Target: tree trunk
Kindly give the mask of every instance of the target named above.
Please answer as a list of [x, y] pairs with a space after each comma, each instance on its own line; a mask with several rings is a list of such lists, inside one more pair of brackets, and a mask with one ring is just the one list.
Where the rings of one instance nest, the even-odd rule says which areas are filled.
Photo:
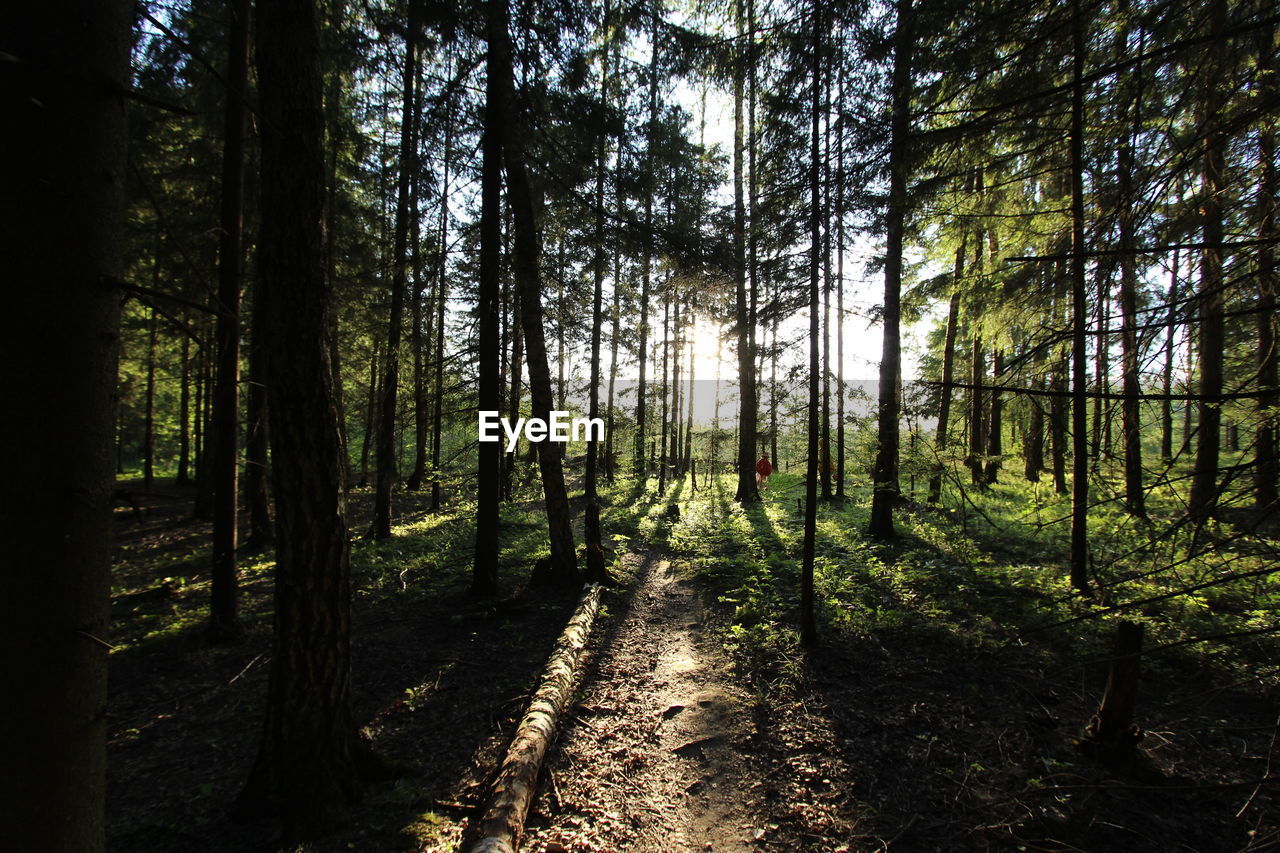
[[[437, 512], [442, 504], [440, 473], [442, 453], [442, 440], [445, 346], [445, 322], [448, 293], [448, 271], [450, 168], [453, 138], [453, 122], [446, 120], [439, 216], [439, 260], [436, 272], [437, 286], [435, 355], [431, 471], [432, 485], [431, 512]], [[518, 358], [513, 368], [517, 390], [519, 382]], [[518, 393], [513, 391], [513, 398], [518, 398]]]
[[1213, 74], [1222, 72], [1221, 42], [1227, 14], [1226, 0], [1212, 0], [1208, 9], [1212, 37], [1209, 62], [1210, 70], [1204, 77], [1203, 99], [1201, 120], [1205, 123], [1201, 181], [1204, 243], [1199, 280], [1199, 367], [1200, 377], [1198, 410], [1199, 418], [1196, 454], [1188, 503], [1188, 517], [1197, 522], [1206, 521], [1216, 507], [1222, 401], [1217, 398], [1223, 391], [1223, 363], [1225, 339], [1224, 296], [1222, 291], [1223, 231], [1222, 195], [1224, 188], [1225, 135], [1218, 125], [1222, 101], [1221, 83]]
[[[154, 480], [155, 456], [155, 395], [158, 327], [155, 309], [151, 308], [148, 320], [148, 339], [144, 420], [143, 456], [144, 488], [148, 493], [152, 490]], [[158, 254], [154, 262], [157, 270], [159, 266]]]
[[1166, 319], [1165, 345], [1162, 388], [1165, 398], [1161, 404], [1161, 460], [1167, 465], [1173, 461], [1173, 405], [1170, 396], [1173, 390], [1173, 371], [1176, 347], [1177, 311], [1177, 301], [1179, 297], [1179, 268], [1180, 254], [1176, 248], [1173, 257], [1167, 301], [1168, 307]]
[[400, 346], [409, 261], [408, 250], [409, 218], [419, 214], [409, 206], [410, 177], [417, 167], [416, 138], [414, 124], [417, 70], [416, 45], [418, 34], [418, 3], [410, 0], [405, 45], [399, 170], [387, 347], [383, 367], [381, 410], [376, 447], [377, 462], [374, 515], [369, 535], [375, 539], [391, 538], [392, 492], [396, 471], [395, 444]]
[[2, 172], [7, 211], [2, 236], [6, 283], [5, 361], [12, 371], [6, 389], [18, 401], [39, 401], [39, 417], [5, 417], [2, 443], [15, 451], [6, 466], [6, 483], [21, 484], [21, 497], [7, 499], [0, 525], [6, 545], [4, 605], [0, 628], [5, 688], [0, 717], [4, 770], [0, 777], [7, 849], [96, 853], [103, 849], [109, 580], [120, 292], [113, 284], [122, 274], [126, 131], [123, 93], [128, 91], [131, 3], [115, 2], [17, 4], [6, 9], [0, 47], [9, 60], [2, 94], [8, 148]]
[[[410, 244], [414, 282], [411, 315], [411, 344], [413, 351], [413, 367], [414, 461], [411, 473], [406, 482], [406, 490], [420, 491], [426, 474], [427, 456], [428, 415], [425, 372], [428, 359], [428, 338], [423, 329], [426, 289], [422, 254], [420, 201], [421, 187], [421, 168], [414, 168], [411, 173], [410, 194], [411, 223]], [[414, 113], [414, 138], [420, 140], [422, 131], [422, 97], [416, 97]], [[420, 92], [423, 85], [420, 70], [417, 86]]]
[[646, 434], [646, 387], [647, 349], [649, 333], [649, 303], [654, 249], [653, 230], [653, 181], [655, 177], [655, 147], [657, 143], [658, 100], [658, 64], [660, 44], [660, 6], [652, 1], [648, 10], [651, 20], [647, 135], [645, 160], [648, 177], [644, 184], [644, 212], [645, 232], [642, 253], [642, 281], [640, 299], [641, 314], [639, 327], [637, 401], [633, 462], [637, 478], [643, 483], [648, 477], [644, 454]]
[[[501, 177], [506, 109], [502, 79], [505, 70], [502, 65], [507, 23], [505, 12], [494, 5], [490, 7], [487, 61], [486, 101], [483, 116], [478, 307], [478, 411], [483, 412], [500, 411], [500, 363], [499, 308], [502, 245]], [[471, 594], [476, 597], [496, 596], [498, 587], [500, 475], [502, 442], [479, 442], [476, 495], [477, 507], [473, 572]]]
[[[740, 56], [734, 72], [734, 138], [733, 161], [734, 178], [733, 263], [739, 382], [739, 424], [737, 458], [737, 485], [735, 500], [742, 503], [759, 501], [754, 472], [757, 419], [755, 392], [755, 359], [751, 343], [752, 318], [748, 301], [746, 242], [746, 214], [744, 196], [744, 69]], [[739, 35], [743, 28], [743, 11], [738, 0], [736, 11]], [[815, 122], [817, 118], [817, 108], [815, 100]], [[820, 85], [815, 77], [814, 86]]]
[[[971, 480], [976, 486], [983, 482], [983, 475], [982, 461], [985, 450], [986, 436], [983, 392], [981, 388], [985, 380], [985, 362], [982, 336], [974, 334], [971, 340], [971, 357], [970, 382], [972, 386], [969, 395], [969, 447], [966, 461], [970, 470]], [[976, 316], [973, 321], [976, 326], [977, 320]], [[981, 234], [978, 242], [981, 246]]]
[[[1277, 292], [1274, 245], [1277, 236], [1275, 201], [1280, 185], [1277, 180], [1275, 154], [1275, 123], [1273, 117], [1265, 119], [1259, 131], [1259, 154], [1261, 170], [1258, 197], [1258, 230], [1260, 241], [1257, 269], [1259, 300], [1256, 322], [1258, 345], [1256, 359], [1259, 387], [1265, 393], [1256, 401], [1258, 425], [1255, 441], [1254, 497], [1259, 510], [1271, 507], [1277, 503], [1277, 491], [1280, 484], [1280, 455], [1277, 451], [1277, 436], [1280, 431], [1280, 355], [1277, 351]], [[1277, 90], [1275, 79], [1274, 27], [1264, 30], [1261, 65], [1270, 73], [1265, 79], [1268, 92], [1273, 95]]]
[[1071, 203], [1072, 232], [1071, 237], [1072, 324], [1072, 415], [1073, 467], [1070, 578], [1072, 586], [1082, 593], [1087, 592], [1088, 572], [1088, 534], [1087, 530], [1088, 492], [1087, 380], [1086, 366], [1087, 312], [1084, 200], [1084, 102], [1085, 23], [1079, 0], [1072, 0], [1073, 74], [1070, 139]]
[[191, 396], [190, 390], [191, 368], [190, 335], [182, 334], [181, 379], [179, 414], [179, 455], [176, 476], [176, 486], [186, 486], [190, 484], [190, 453], [191, 449], [190, 434], [190, 418]]
[[[554, 397], [545, 341], [539, 265], [539, 244], [532, 190], [524, 161], [519, 132], [504, 134], [504, 162], [514, 226], [513, 270], [521, 293], [521, 316], [529, 370], [533, 417], [548, 420]], [[571, 522], [571, 512], [564, 480], [561, 455], [556, 442], [537, 442], [539, 465], [542, 477], [550, 540], [552, 576], [558, 582], [569, 584], [577, 581], [578, 574]], [[514, 75], [507, 21], [507, 0], [493, 0], [492, 15], [500, 15], [504, 25], [492, 27], [490, 50], [497, 54], [494, 65], [507, 115], [507, 128], [520, 128], [514, 92]]]
[[953, 290], [949, 304], [942, 358], [942, 372], [938, 420], [935, 437], [935, 446], [938, 459], [936, 468], [930, 479], [928, 502], [935, 505], [940, 503], [942, 481], [945, 463], [944, 457], [947, 446], [954, 375], [954, 354], [960, 303], [960, 281], [963, 277], [967, 234], [962, 236], [961, 246], [957, 247], [953, 269]]
[[809, 233], [810, 241], [809, 278], [809, 352], [807, 448], [802, 556], [800, 631], [802, 646], [813, 647], [817, 642], [814, 587], [816, 545], [816, 523], [818, 492], [819, 412], [819, 384], [821, 365], [819, 343], [819, 281], [821, 257], [819, 163], [819, 92], [822, 63], [821, 4], [816, 0], [812, 5], [811, 109], [809, 181], [810, 187]]
[[[265, 352], [266, 343], [263, 339], [260, 288], [260, 282], [253, 300], [249, 363], [249, 382], [246, 427], [246, 498], [250, 512], [250, 533], [247, 545], [257, 551], [268, 547], [274, 539], [270, 514], [268, 441], [266, 419]], [[346, 454], [344, 449], [343, 460], [345, 466]]]
[[239, 639], [243, 633], [238, 614], [238, 582], [236, 558], [238, 507], [238, 459], [240, 295], [242, 268], [244, 145], [248, 68], [249, 0], [235, 0], [230, 5], [222, 177], [216, 331], [217, 365], [213, 399], [213, 517], [210, 613], [205, 635], [214, 643]]
[[362, 763], [368, 749], [359, 739], [353, 714], [350, 669], [350, 570], [343, 490], [344, 469], [327, 339], [330, 294], [323, 265], [324, 156], [318, 35], [314, 0], [274, 0], [257, 5], [257, 47], [261, 126], [262, 214], [260, 261], [264, 326], [270, 330], [267, 361], [268, 411], [274, 455], [272, 471], [278, 503], [274, 611], [275, 630], [264, 729], [254, 767], [236, 806], [242, 815], [278, 810], [290, 840], [314, 835], [339, 824], [360, 792]]
[[[997, 483], [1003, 450], [1002, 441], [1003, 426], [1002, 419], [1003, 410], [1000, 392], [994, 389], [990, 394], [991, 404], [990, 419], [986, 445], [986, 460], [983, 480], [986, 485]], [[1003, 370], [1003, 352], [998, 348], [993, 351], [992, 371], [993, 385], [1000, 386]]]
[[903, 245], [907, 203], [907, 162], [912, 90], [913, 12], [911, 0], [897, 0], [892, 87], [892, 103], [889, 171], [890, 179], [886, 227], [886, 249], [883, 324], [883, 345], [879, 379], [878, 429], [877, 452], [874, 469], [874, 488], [869, 533], [876, 538], [894, 537], [893, 507], [900, 498], [899, 453], [901, 400], [900, 337], [900, 295], [903, 260]]

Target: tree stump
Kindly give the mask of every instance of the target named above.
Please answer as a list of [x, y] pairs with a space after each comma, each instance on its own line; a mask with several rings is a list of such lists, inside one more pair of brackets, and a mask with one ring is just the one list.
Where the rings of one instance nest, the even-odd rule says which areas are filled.
[[1104, 763], [1113, 764], [1123, 763], [1133, 756], [1135, 747], [1145, 734], [1133, 721], [1139, 677], [1143, 628], [1140, 624], [1128, 621], [1122, 621], [1118, 624], [1106, 688], [1100, 706], [1085, 729], [1080, 744], [1082, 749]]

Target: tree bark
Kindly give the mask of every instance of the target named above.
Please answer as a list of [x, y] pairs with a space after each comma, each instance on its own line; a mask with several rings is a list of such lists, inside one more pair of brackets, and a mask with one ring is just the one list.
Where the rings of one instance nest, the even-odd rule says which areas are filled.
[[249, 0], [235, 0], [230, 5], [231, 19], [229, 24], [220, 220], [218, 311], [216, 323], [217, 363], [213, 400], [212, 435], [214, 505], [213, 514], [210, 616], [205, 632], [210, 641], [221, 642], [239, 639], [243, 633], [238, 614], [238, 574], [236, 560], [238, 504], [238, 467], [240, 348], [240, 296], [242, 269], [244, 146], [248, 69]]
[[270, 0], [257, 6], [257, 47], [261, 127], [262, 236], [259, 254], [265, 327], [271, 331], [267, 363], [268, 412], [274, 455], [272, 474], [278, 499], [273, 652], [263, 733], [254, 767], [236, 805], [242, 816], [278, 811], [289, 839], [310, 837], [344, 821], [347, 806], [358, 797], [369, 752], [358, 736], [353, 714], [350, 669], [350, 569], [343, 489], [344, 469], [327, 335], [331, 293], [324, 271], [324, 129], [315, 0]]
[[[514, 226], [513, 266], [521, 297], [521, 315], [530, 380], [533, 417], [548, 420], [553, 405], [554, 391], [546, 349], [539, 266], [539, 240], [531, 185], [524, 161], [519, 134], [514, 132], [504, 135], [504, 162]], [[536, 444], [542, 478], [550, 539], [552, 576], [559, 583], [575, 583], [578, 576], [569, 505], [558, 442], [543, 441]], [[500, 15], [504, 25], [492, 28], [490, 50], [498, 55], [490, 69], [496, 70], [509, 129], [521, 127], [514, 92], [514, 75], [507, 21], [507, 0], [492, 0], [491, 14]]]
[[[478, 296], [478, 393], [477, 408], [480, 412], [501, 410], [499, 308], [502, 243], [501, 226], [501, 181], [506, 107], [501, 79], [506, 70], [502, 65], [507, 23], [505, 11], [492, 2], [489, 7], [486, 100], [483, 117], [481, 184], [480, 245]], [[502, 444], [498, 442], [482, 442], [477, 445], [478, 468], [477, 472], [475, 546], [471, 594], [476, 597], [496, 596], [498, 587], [500, 475]]]
[[410, 177], [417, 167], [416, 138], [414, 122], [417, 72], [418, 5], [414, 0], [409, 0], [403, 75], [403, 98], [401, 115], [400, 165], [397, 187], [397, 201], [388, 333], [383, 368], [381, 417], [378, 426], [376, 449], [377, 461], [374, 515], [370, 531], [370, 538], [387, 539], [391, 537], [392, 491], [396, 476], [395, 435], [399, 378], [399, 359], [409, 258], [408, 253], [409, 218], [419, 214], [409, 206]]
[[818, 491], [819, 413], [819, 382], [821, 365], [819, 343], [819, 282], [821, 257], [819, 163], [819, 92], [822, 63], [821, 3], [815, 0], [812, 6], [810, 153], [809, 173], [810, 205], [809, 216], [810, 246], [809, 269], [809, 359], [807, 429], [807, 454], [802, 551], [800, 626], [801, 644], [809, 649], [817, 644], [814, 584], [816, 545], [816, 523]]
[[1073, 76], [1070, 133], [1071, 211], [1072, 351], [1072, 423], [1073, 465], [1070, 582], [1079, 592], [1086, 593], [1088, 581], [1088, 464], [1086, 347], [1087, 333], [1087, 309], [1084, 202], [1084, 97], [1085, 23], [1079, 0], [1072, 1]]
[[[1256, 316], [1258, 348], [1256, 358], [1259, 387], [1267, 393], [1257, 400], [1258, 425], [1255, 441], [1254, 495], [1256, 506], [1262, 510], [1276, 505], [1280, 483], [1280, 455], [1277, 448], [1277, 438], [1280, 431], [1280, 355], [1277, 351], [1277, 289], [1274, 245], [1277, 235], [1275, 206], [1280, 184], [1277, 180], [1274, 117], [1268, 117], [1259, 130], [1259, 146], [1260, 172], [1258, 198], [1259, 238], [1263, 241], [1259, 248], [1258, 271], [1259, 310]], [[1261, 64], [1269, 73], [1265, 78], [1268, 92], [1274, 94], [1278, 88], [1275, 82], [1276, 67], [1274, 45], [1275, 34], [1272, 26], [1264, 31]]]
[[890, 185], [888, 198], [883, 323], [883, 344], [879, 378], [878, 437], [873, 479], [874, 487], [869, 533], [876, 538], [894, 537], [893, 508], [900, 498], [899, 455], [901, 399], [900, 336], [900, 298], [903, 258], [903, 245], [907, 203], [907, 161], [912, 91], [913, 12], [911, 0], [897, 0], [893, 67], [890, 153]]
[[935, 437], [935, 446], [938, 459], [937, 466], [930, 479], [928, 502], [935, 505], [940, 503], [945, 451], [947, 447], [952, 395], [951, 387], [954, 380], [954, 355], [960, 300], [959, 281], [963, 273], [965, 247], [963, 240], [961, 246], [957, 249], [953, 272], [953, 291], [949, 303], [942, 358], [942, 383], [940, 391], [939, 413]]
[[[754, 473], [757, 418], [755, 391], [755, 360], [751, 339], [752, 318], [748, 301], [746, 242], [746, 214], [744, 196], [744, 70], [741, 55], [734, 71], [733, 89], [734, 97], [734, 137], [733, 164], [734, 176], [733, 269], [735, 292], [735, 311], [739, 381], [739, 425], [737, 459], [737, 485], [735, 500], [743, 504], [760, 500]], [[743, 13], [741, 0], [735, 3], [739, 35], [743, 30]], [[817, 103], [815, 94], [814, 116], [817, 121]], [[815, 77], [814, 87], [821, 85]]]
[[18, 401], [39, 401], [39, 417], [5, 417], [1, 430], [5, 447], [19, 449], [7, 463], [6, 481], [21, 485], [21, 499], [8, 499], [0, 523], [7, 549], [0, 643], [6, 689], [0, 708], [0, 745], [5, 759], [0, 785], [6, 848], [97, 853], [103, 849], [109, 579], [120, 292], [112, 283], [121, 277], [126, 141], [124, 93], [129, 88], [131, 2], [54, 2], [6, 6], [0, 31], [0, 50], [8, 57], [0, 99], [6, 118], [8, 153], [1, 168], [6, 205], [0, 239], [7, 283], [5, 361], [12, 371], [7, 389]]

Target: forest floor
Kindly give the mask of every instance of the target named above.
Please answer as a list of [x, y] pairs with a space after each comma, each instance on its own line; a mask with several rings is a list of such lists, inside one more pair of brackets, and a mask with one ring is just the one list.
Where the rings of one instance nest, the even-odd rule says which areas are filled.
[[[1147, 733], [1137, 761], [1121, 768], [1102, 768], [1079, 752], [1075, 741], [1101, 695], [1110, 622], [1091, 621], [1022, 637], [1021, 628], [1087, 610], [1064, 595], [1057, 560], [1034, 540], [981, 538], [966, 520], [909, 510], [898, 543], [889, 548], [864, 542], [865, 498], [820, 508], [818, 579], [821, 645], [805, 653], [794, 639], [799, 526], [794, 478], [779, 474], [761, 504], [743, 510], [731, 501], [727, 478], [691, 491], [687, 479], [663, 495], [625, 483], [609, 490], [604, 522], [621, 588], [610, 591], [588, 647], [579, 688], [548, 755], [522, 849], [528, 853], [788, 850], [839, 853], [886, 850], [1241, 851], [1280, 848], [1273, 765], [1280, 680], [1266, 636], [1216, 646], [1176, 645], [1151, 656], [1144, 671], [1138, 716]], [[378, 751], [412, 769], [400, 780], [371, 787], [347, 830], [300, 849], [451, 852], [477, 806], [556, 638], [575, 605], [574, 595], [528, 589], [528, 568], [545, 544], [539, 504], [531, 501], [503, 506], [503, 600], [473, 603], [466, 592], [473, 535], [468, 504], [430, 514], [421, 495], [403, 495], [393, 541], [361, 540], [370, 495], [357, 489], [352, 498], [354, 609], [353, 681], [358, 719]], [[109, 720], [108, 846], [119, 853], [277, 850], [272, 824], [234, 825], [225, 816], [255, 754], [270, 654], [270, 555], [242, 555], [244, 643], [211, 647], [200, 635], [207, 606], [208, 524], [191, 520], [191, 493], [166, 483], [143, 500], [145, 517], [118, 508]], [[1179, 625], [1202, 632], [1273, 614], [1270, 602], [1233, 592], [1176, 609], [1144, 608], [1152, 645]]]

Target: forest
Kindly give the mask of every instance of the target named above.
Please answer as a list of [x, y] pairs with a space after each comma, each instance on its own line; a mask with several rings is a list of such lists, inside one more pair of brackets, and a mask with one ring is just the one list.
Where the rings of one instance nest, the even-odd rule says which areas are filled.
[[1280, 8], [1267, 0], [360, 0], [45, 0], [0, 11], [0, 77], [7, 118], [3, 244], [11, 325], [5, 480], [0, 791], [6, 849], [20, 852], [394, 851], [576, 853], [635, 851], [1258, 851], [1279, 849], [1280, 364], [1277, 301]]

